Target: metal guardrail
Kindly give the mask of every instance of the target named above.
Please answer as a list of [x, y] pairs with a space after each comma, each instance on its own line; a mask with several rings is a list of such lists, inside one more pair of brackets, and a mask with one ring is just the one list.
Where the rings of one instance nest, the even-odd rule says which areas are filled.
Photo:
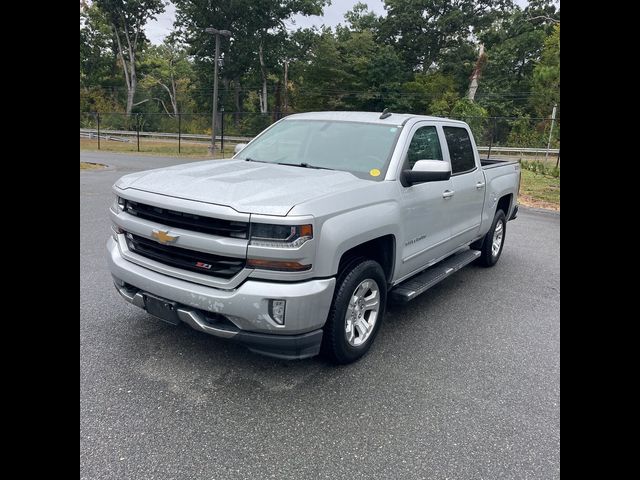
[[[107, 140], [122, 142], [127, 142], [131, 141], [129, 139], [121, 138], [110, 135], [102, 134], [102, 132], [101, 131], [100, 138]], [[87, 132], [80, 131], [80, 137], [85, 138], [93, 139], [97, 139], [98, 136], [97, 133]]]
[[[210, 135], [177, 133], [132, 131], [120, 130], [102, 130], [101, 128], [100, 133], [102, 138], [106, 135], [133, 136], [165, 138], [173, 138], [178, 139], [178, 135], [183, 139], [204, 140], [206, 141], [211, 139]], [[503, 147], [494, 145], [490, 147], [486, 146], [481, 146], [477, 147], [479, 151], [487, 151], [491, 150], [492, 153], [502, 152], [509, 153], [546, 153], [547, 151], [551, 154], [559, 154], [559, 149], [534, 148], [528, 147]], [[231, 142], [247, 142], [255, 137], [249, 136], [229, 136], [225, 135], [223, 140]], [[98, 129], [86, 129], [80, 128], [80, 135], [93, 134], [97, 134]], [[220, 140], [220, 136], [216, 136], [216, 140]]]
[[[100, 135], [138, 136], [136, 135], [147, 137], [170, 138], [178, 139], [178, 135], [183, 139], [206, 140], [211, 140], [211, 135], [178, 133], [154, 132], [149, 132], [139, 131], [141, 132], [122, 130], [106, 130], [100, 129]], [[232, 136], [224, 135], [224, 141], [239, 142], [249, 141], [255, 137]], [[97, 134], [98, 130], [96, 129], [86, 129], [80, 128], [80, 134]], [[221, 139], [217, 134], [216, 139]]]
[[[508, 147], [492, 146], [491, 149], [492, 152], [509, 152], [532, 153], [546, 153], [547, 151], [550, 153], [555, 154], [559, 153], [559, 149], [555, 149], [551, 148], [547, 150], [546, 148], [541, 148], [519, 147]], [[478, 150], [483, 151], [488, 151], [489, 147], [478, 146]]]

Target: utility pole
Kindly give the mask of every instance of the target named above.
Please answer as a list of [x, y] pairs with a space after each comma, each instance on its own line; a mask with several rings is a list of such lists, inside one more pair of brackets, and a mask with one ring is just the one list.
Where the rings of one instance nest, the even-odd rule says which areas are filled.
[[205, 29], [205, 32], [215, 35], [215, 45], [214, 68], [214, 85], [213, 92], [212, 125], [211, 144], [208, 151], [213, 155], [215, 150], [215, 132], [217, 109], [218, 85], [218, 65], [219, 59], [220, 37], [221, 35], [228, 38], [231, 37], [231, 32], [227, 30], [220, 30], [210, 27]]
[[224, 104], [222, 104], [221, 107], [221, 136], [220, 134], [221, 140], [221, 152], [223, 160], [224, 158]]
[[547, 150], [545, 156], [545, 161], [549, 160], [548, 159], [550, 145], [552, 137], [552, 134], [556, 116], [557, 104], [556, 102], [553, 107], [552, 114], [552, 118], [549, 137], [548, 141]]
[[284, 103], [283, 110], [285, 117], [288, 113], [288, 67], [289, 61], [285, 59], [284, 64]]

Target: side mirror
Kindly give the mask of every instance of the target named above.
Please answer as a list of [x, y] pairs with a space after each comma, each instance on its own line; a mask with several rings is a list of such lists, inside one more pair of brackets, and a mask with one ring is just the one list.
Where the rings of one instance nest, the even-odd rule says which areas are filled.
[[237, 154], [243, 150], [248, 144], [244, 143], [240, 143], [236, 145], [234, 149], [234, 155]]
[[418, 160], [411, 170], [403, 170], [401, 176], [401, 182], [403, 186], [410, 186], [415, 184], [427, 182], [448, 180], [451, 175], [450, 165], [448, 162], [440, 160]]

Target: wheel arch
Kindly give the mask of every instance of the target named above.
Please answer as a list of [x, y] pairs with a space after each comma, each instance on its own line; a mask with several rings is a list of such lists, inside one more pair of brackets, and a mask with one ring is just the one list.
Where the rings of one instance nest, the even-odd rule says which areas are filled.
[[361, 259], [368, 259], [373, 260], [380, 264], [384, 272], [388, 284], [391, 282], [395, 266], [396, 246], [396, 239], [394, 234], [387, 234], [362, 243], [347, 250], [341, 255], [338, 265], [337, 274], [340, 275], [352, 265]]

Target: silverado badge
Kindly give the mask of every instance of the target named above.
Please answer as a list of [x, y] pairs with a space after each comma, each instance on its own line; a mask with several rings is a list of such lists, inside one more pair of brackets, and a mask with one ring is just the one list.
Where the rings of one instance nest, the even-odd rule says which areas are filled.
[[159, 242], [163, 244], [173, 243], [179, 236], [177, 235], [170, 235], [167, 231], [157, 230], [153, 230], [152, 233], [152, 237], [158, 241]]

